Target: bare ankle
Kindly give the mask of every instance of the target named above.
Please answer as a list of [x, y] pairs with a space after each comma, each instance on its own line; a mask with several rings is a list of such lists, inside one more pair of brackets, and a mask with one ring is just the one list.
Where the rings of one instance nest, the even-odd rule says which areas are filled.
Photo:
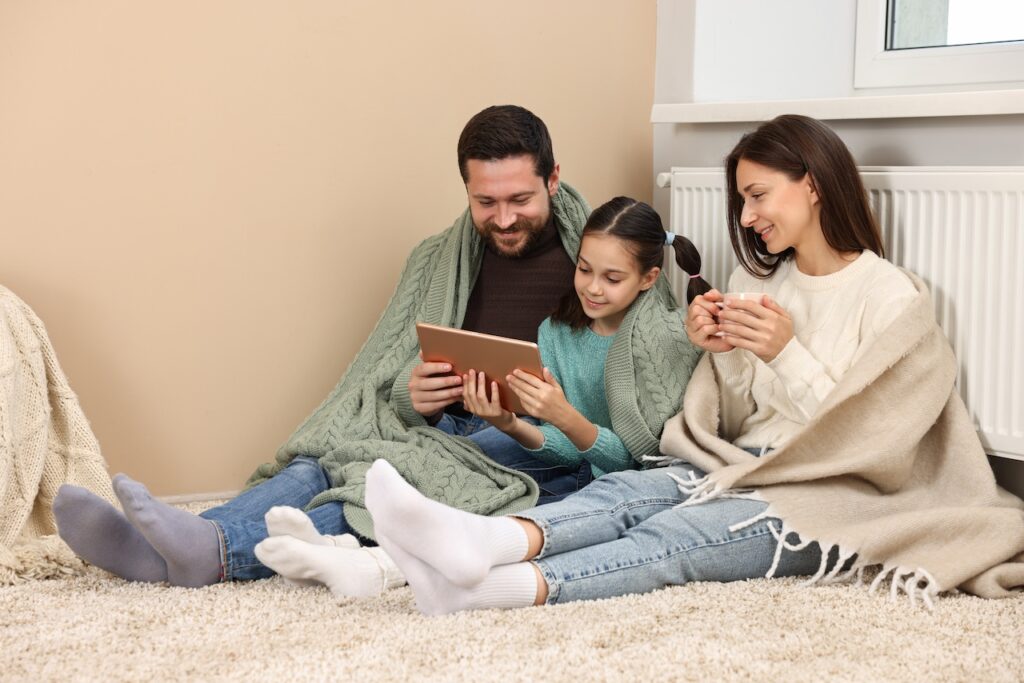
[[542, 530], [537, 524], [530, 520], [514, 517], [513, 518], [524, 530], [526, 534], [528, 543], [527, 551], [523, 561], [528, 561], [538, 556], [543, 546], [544, 538]]

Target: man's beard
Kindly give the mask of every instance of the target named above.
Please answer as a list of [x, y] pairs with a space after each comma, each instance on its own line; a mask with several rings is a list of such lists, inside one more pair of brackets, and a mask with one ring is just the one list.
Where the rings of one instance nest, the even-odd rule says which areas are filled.
[[[544, 236], [547, 227], [553, 223], [553, 208], [549, 199], [549, 211], [546, 219], [540, 220], [520, 219], [507, 229], [503, 230], [492, 221], [488, 221], [481, 227], [476, 228], [491, 251], [506, 258], [514, 259], [523, 257], [531, 253]], [[498, 239], [495, 234], [508, 231], [517, 231], [525, 235], [525, 239], [511, 250]]]

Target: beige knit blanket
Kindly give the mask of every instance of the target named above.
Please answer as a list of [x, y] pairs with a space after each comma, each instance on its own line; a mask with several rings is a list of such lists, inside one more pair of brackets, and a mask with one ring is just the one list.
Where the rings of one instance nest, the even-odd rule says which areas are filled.
[[[836, 548], [842, 561], [856, 556], [853, 571], [880, 565], [876, 581], [890, 579], [893, 596], [901, 590], [928, 601], [937, 593], [958, 588], [983, 597], [1004, 597], [1024, 587], [1024, 502], [998, 487], [973, 424], [954, 386], [957, 369], [953, 352], [936, 322], [928, 290], [919, 278], [906, 271], [920, 295], [839, 382], [804, 429], [786, 444], [757, 459], [719, 437], [719, 392], [709, 355], [701, 359], [684, 394], [684, 411], [667, 421], [660, 444], [663, 453], [689, 462], [710, 473], [706, 480], [680, 484], [699, 501], [723, 495], [753, 495], [770, 503], [766, 516], [782, 519], [782, 527], [775, 526], [779, 553], [798, 547], [798, 541], [817, 541], [823, 549]], [[841, 562], [825, 562], [813, 580], [853, 579], [853, 572], [839, 574]]]
[[57, 537], [52, 502], [60, 485], [68, 482], [85, 487], [113, 502], [114, 496], [98, 443], [58, 362], [42, 322], [26, 304], [6, 288], [0, 286], [0, 585], [72, 571], [80, 564]]

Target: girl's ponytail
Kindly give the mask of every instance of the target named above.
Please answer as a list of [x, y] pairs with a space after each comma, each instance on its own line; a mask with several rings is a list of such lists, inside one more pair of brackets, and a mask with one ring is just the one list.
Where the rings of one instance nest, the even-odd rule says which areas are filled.
[[692, 302], [694, 298], [711, 290], [711, 285], [701, 276], [701, 258], [698, 251], [691, 241], [682, 235], [667, 233], [672, 236], [670, 240], [666, 240], [674, 251], [676, 264], [690, 276], [686, 294], [688, 303]]

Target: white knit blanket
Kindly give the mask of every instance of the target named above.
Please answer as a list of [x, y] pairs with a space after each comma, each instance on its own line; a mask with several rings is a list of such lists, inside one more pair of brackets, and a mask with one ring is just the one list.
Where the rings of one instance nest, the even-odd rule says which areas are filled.
[[77, 564], [69, 550], [52, 535], [57, 531], [51, 503], [61, 483], [79, 484], [112, 502], [114, 498], [109, 476], [95, 436], [59, 364], [43, 324], [28, 305], [0, 285], [0, 586], [23, 579], [66, 572]]

